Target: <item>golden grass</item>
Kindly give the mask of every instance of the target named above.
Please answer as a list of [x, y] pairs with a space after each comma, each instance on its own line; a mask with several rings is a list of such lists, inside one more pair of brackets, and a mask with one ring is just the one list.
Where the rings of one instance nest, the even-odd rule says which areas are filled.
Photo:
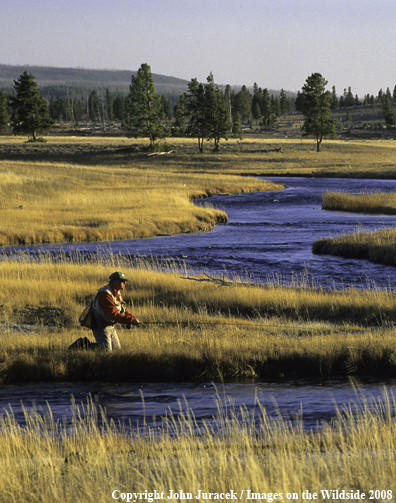
[[[85, 407], [76, 408], [71, 426], [53, 420], [50, 410], [46, 416], [33, 411], [26, 413], [26, 425], [17, 424], [12, 415], [2, 418], [0, 425], [2, 448], [0, 454], [0, 489], [4, 501], [83, 502], [132, 501], [183, 500], [232, 499], [243, 501], [249, 500], [248, 494], [257, 493], [263, 501], [301, 500], [303, 491], [317, 494], [316, 501], [326, 501], [323, 490], [346, 492], [352, 501], [357, 501], [357, 493], [375, 501], [393, 501], [396, 488], [396, 465], [394, 453], [396, 446], [396, 424], [393, 417], [395, 398], [388, 392], [371, 408], [363, 397], [359, 404], [339, 412], [332, 424], [322, 424], [322, 428], [310, 432], [304, 431], [302, 418], [293, 422], [281, 417], [271, 418], [262, 405], [257, 405], [255, 414], [219, 402], [217, 418], [202, 424], [195, 422], [193, 411], [180, 412], [177, 418], [170, 414], [163, 428], [130, 433], [108, 420], [102, 410], [89, 401]], [[184, 492], [186, 499], [167, 497]], [[215, 493], [211, 499], [201, 493]]]
[[[177, 168], [182, 169], [187, 160], [191, 168], [202, 171], [216, 170], [223, 173], [250, 175], [255, 174], [263, 176], [306, 176], [360, 178], [388, 178], [392, 179], [396, 178], [395, 143], [391, 141], [381, 140], [350, 141], [338, 140], [327, 141], [323, 145], [323, 150], [319, 154], [315, 150], [315, 140], [274, 139], [246, 138], [239, 142], [234, 140], [223, 144], [221, 152], [217, 154], [207, 152], [202, 156], [188, 152], [182, 149], [189, 143], [180, 143], [180, 155], [165, 157], [160, 162], [173, 169]], [[281, 148], [280, 153], [274, 150]]]
[[215, 175], [187, 173], [172, 173], [151, 168], [132, 167], [124, 168], [79, 166], [57, 163], [12, 161], [0, 161], [1, 190], [0, 195], [0, 245], [31, 244], [69, 242], [85, 242], [140, 238], [166, 234], [207, 231], [217, 223], [227, 221], [227, 215], [219, 209], [196, 206], [191, 202], [191, 198], [201, 198], [220, 193], [266, 190], [279, 190], [282, 186], [259, 180], [225, 176], [220, 178]]
[[[351, 258], [365, 259], [377, 263], [389, 265], [396, 265], [396, 227], [379, 229], [374, 231], [363, 231], [359, 229], [355, 232], [351, 234], [344, 234], [327, 238], [321, 238], [313, 243], [313, 252], [319, 254], [328, 254]], [[356, 194], [358, 195], [340, 192], [327, 192], [323, 195], [322, 208], [326, 210], [332, 210], [384, 214], [392, 215], [396, 214], [396, 193], [385, 193], [379, 192]]]
[[[234, 377], [259, 377], [271, 378], [344, 375], [352, 374], [393, 375], [396, 363], [394, 292], [372, 289], [361, 291], [350, 289], [327, 292], [308, 287], [272, 285], [251, 285], [235, 282], [222, 286], [209, 282], [190, 281], [174, 269], [162, 271], [143, 263], [136, 266], [114, 259], [113, 265], [98, 263], [53, 263], [43, 258], [40, 262], [7, 260], [0, 261], [0, 279], [2, 286], [0, 296], [1, 312], [4, 324], [0, 329], [0, 378], [3, 382], [95, 379], [127, 381], [182, 379], [220, 379]], [[125, 294], [126, 300], [142, 323], [142, 327], [131, 331], [119, 328], [122, 351], [109, 354], [100, 352], [67, 351], [68, 346], [81, 335], [93, 338], [91, 332], [78, 326], [77, 317], [98, 288], [106, 284], [110, 271], [121, 268], [132, 279]]]
[[[5, 325], [1, 360], [4, 380], [81, 378], [88, 364], [91, 379], [98, 375], [98, 368], [108, 369], [103, 377], [114, 374], [124, 379], [137, 379], [140, 371], [155, 379], [181, 377], [278, 376], [291, 374], [328, 375], [364, 372], [393, 372], [395, 350], [392, 332], [371, 333], [370, 325], [385, 327], [395, 321], [394, 294], [389, 291], [348, 289], [328, 292], [302, 284], [232, 285], [217, 286], [208, 282], [188, 281], [173, 269], [167, 272], [110, 257], [108, 263], [53, 263], [44, 255], [36, 263], [22, 256], [18, 262], [6, 259], [0, 262], [0, 301], [2, 318], [8, 323], [22, 324], [31, 323], [56, 326], [54, 331], [15, 337], [16, 347], [12, 342], [16, 331]], [[247, 190], [271, 190], [280, 188], [264, 181], [238, 176], [257, 173], [278, 174], [357, 175], [357, 165], [363, 176], [387, 176], [394, 167], [394, 144], [390, 142], [326, 142], [326, 149], [318, 155], [309, 141], [259, 140], [230, 141], [223, 145], [221, 153], [196, 154], [193, 141], [175, 139], [176, 154], [167, 156], [148, 157], [143, 153], [117, 152], [117, 146], [132, 146], [131, 140], [94, 138], [48, 138], [48, 144], [30, 145], [19, 139], [5, 138], [0, 145], [0, 155], [15, 147], [17, 160], [9, 158], [0, 161], [3, 244], [13, 242], [85, 241], [148, 236], [157, 234], [206, 230], [226, 216], [218, 209], [195, 207], [190, 198]], [[122, 332], [123, 353], [110, 355], [66, 352], [67, 346], [80, 335], [90, 334], [77, 326], [78, 315], [97, 289], [105, 283], [110, 272], [120, 267], [134, 279], [125, 297], [144, 324], [141, 330]], [[99, 155], [79, 156], [79, 147], [96, 148]], [[136, 371], [130, 375], [124, 370], [132, 357]], [[356, 353], [349, 350], [352, 338]], [[280, 145], [281, 152], [271, 151]]]
[[392, 192], [388, 193], [379, 191], [356, 194], [352, 194], [345, 192], [337, 192], [327, 191], [322, 196], [322, 209], [327, 210], [353, 212], [365, 213], [384, 214], [392, 215], [396, 214], [396, 193]]
[[[319, 254], [325, 254], [336, 255], [349, 258], [367, 259], [373, 262], [389, 265], [396, 265], [396, 229], [394, 227], [380, 229], [373, 231], [363, 231], [359, 228], [354, 234], [344, 234], [337, 236], [326, 238], [319, 238], [313, 245], [313, 252]], [[333, 210], [355, 212], [376, 213], [392, 215], [396, 213], [396, 193], [384, 193], [379, 191], [371, 193], [353, 194], [337, 192], [327, 192], [323, 195], [322, 208], [326, 210]]]
[[[209, 146], [204, 154], [196, 153], [194, 140], [176, 139], [171, 140], [176, 153], [164, 156], [150, 157], [138, 150], [145, 145], [145, 141], [120, 138], [82, 137], [47, 137], [48, 144], [28, 145], [23, 138], [1, 137], [0, 147], [0, 176], [2, 181], [0, 189], [0, 245], [101, 241], [147, 237], [157, 235], [208, 231], [217, 223], [226, 221], [227, 215], [219, 209], [198, 207], [191, 203], [192, 198], [208, 197], [213, 194], [226, 194], [234, 192], [280, 190], [282, 186], [247, 177], [253, 175], [298, 175], [395, 178], [394, 142], [389, 141], [329, 141], [319, 155], [312, 148], [314, 142], [307, 140], [274, 139], [268, 140], [253, 138], [225, 142], [220, 153], [212, 153]], [[135, 154], [131, 147], [138, 147]]]
[[313, 252], [319, 254], [325, 254], [336, 255], [348, 258], [366, 259], [376, 263], [388, 265], [396, 265], [396, 228], [385, 229], [375, 231], [367, 232], [359, 230], [352, 234], [343, 234], [339, 236], [318, 239], [313, 245]]

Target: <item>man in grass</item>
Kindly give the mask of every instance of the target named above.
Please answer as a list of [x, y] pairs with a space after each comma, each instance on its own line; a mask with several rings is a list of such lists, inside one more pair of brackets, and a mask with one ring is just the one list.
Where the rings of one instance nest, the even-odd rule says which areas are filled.
[[125, 289], [126, 283], [129, 279], [121, 272], [113, 272], [109, 278], [109, 284], [99, 289], [93, 302], [94, 314], [94, 326], [92, 330], [99, 348], [105, 350], [110, 351], [121, 348], [118, 336], [115, 327], [116, 323], [126, 325], [130, 328], [132, 324], [138, 326], [141, 322], [128, 310], [120, 292]]

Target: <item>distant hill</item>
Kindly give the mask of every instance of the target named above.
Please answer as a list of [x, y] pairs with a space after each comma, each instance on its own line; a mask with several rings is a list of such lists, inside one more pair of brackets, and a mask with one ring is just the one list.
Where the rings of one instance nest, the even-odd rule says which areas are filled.
[[[20, 66], [0, 65], [0, 88], [9, 92], [13, 89], [14, 82], [26, 70], [34, 75], [35, 79], [42, 94], [47, 97], [67, 94], [72, 89], [78, 94], [84, 94], [88, 91], [103, 89], [107, 88], [112, 92], [128, 93], [131, 80], [131, 76], [136, 75], [136, 71], [106, 70], [94, 70], [75, 68], [41, 67], [37, 66]], [[153, 74], [154, 83], [159, 94], [173, 95], [179, 95], [186, 91], [188, 82], [187, 80], [155, 74]]]
[[[69, 96], [84, 97], [94, 89], [99, 90], [108, 88], [113, 93], [128, 93], [132, 75], [136, 75], [136, 71], [120, 70], [95, 70], [76, 68], [66, 68], [31, 66], [17, 66], [0, 64], [0, 89], [12, 93], [14, 83], [25, 70], [33, 74], [42, 95], [47, 99], [58, 96], [63, 97]], [[182, 93], [187, 91], [188, 80], [157, 74], [153, 74], [156, 91], [169, 97], [173, 97], [173, 101], [179, 97]], [[278, 96], [280, 92], [279, 90], [269, 90], [269, 93]], [[287, 97], [295, 97], [295, 93], [286, 90]], [[232, 86], [232, 89], [238, 92], [242, 86]], [[219, 85], [223, 90], [226, 85]], [[253, 87], [247, 85], [251, 92]], [[266, 87], [259, 83], [262, 88]]]

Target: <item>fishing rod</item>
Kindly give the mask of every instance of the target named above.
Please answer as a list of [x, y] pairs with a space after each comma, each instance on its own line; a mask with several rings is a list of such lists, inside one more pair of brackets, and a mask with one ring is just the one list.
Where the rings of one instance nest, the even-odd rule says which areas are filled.
[[[314, 332], [315, 331], [330, 332], [331, 328], [312, 327], [308, 327], [293, 325], [266, 325], [261, 323], [237, 322], [213, 321], [207, 321], [190, 320], [186, 321], [149, 321], [141, 322], [139, 326], [184, 326], [184, 327], [192, 325], [221, 326], [242, 326], [245, 328], [277, 329], [289, 329]], [[351, 333], [351, 330], [337, 330], [336, 328], [337, 333], [348, 334], [346, 333]], [[377, 327], [365, 327], [368, 328], [378, 328], [376, 329], [393, 328], [391, 327], [379, 326]]]

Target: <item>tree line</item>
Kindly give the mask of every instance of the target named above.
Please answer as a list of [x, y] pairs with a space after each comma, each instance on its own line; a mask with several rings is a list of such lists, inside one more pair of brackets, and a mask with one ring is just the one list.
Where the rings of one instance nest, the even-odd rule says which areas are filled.
[[41, 96], [33, 75], [25, 71], [14, 83], [14, 95], [6, 96], [0, 90], [0, 131], [10, 124], [15, 134], [26, 134], [34, 140], [49, 129], [57, 121], [71, 121], [76, 127], [83, 119], [102, 124], [104, 128], [117, 120], [133, 136], [141, 136], [149, 138], [152, 148], [157, 140], [170, 136], [185, 136], [197, 138], [199, 152], [203, 150], [205, 140], [213, 141], [215, 150], [219, 149], [220, 141], [229, 137], [242, 137], [242, 127], [257, 123], [264, 130], [270, 129], [281, 116], [297, 110], [305, 115], [303, 134], [314, 136], [318, 143], [318, 151], [324, 135], [333, 135], [334, 123], [331, 118], [331, 110], [363, 104], [380, 104], [386, 124], [394, 126], [393, 104], [396, 100], [396, 85], [392, 95], [388, 87], [385, 93], [381, 89], [377, 97], [366, 95], [363, 102], [348, 87], [339, 98], [333, 85], [332, 92], [324, 90], [328, 82], [319, 74], [312, 74], [294, 99], [287, 96], [283, 88], [278, 96], [270, 95], [267, 88], [262, 89], [254, 82], [252, 94], [245, 85], [237, 92], [228, 85], [223, 89], [214, 83], [213, 73], [209, 74], [204, 84], [194, 78], [188, 83], [187, 90], [172, 104], [167, 97], [156, 92], [150, 65], [142, 64], [136, 74], [132, 76], [128, 95], [112, 94], [107, 88], [104, 93], [92, 90], [84, 101], [73, 97], [45, 99]]

